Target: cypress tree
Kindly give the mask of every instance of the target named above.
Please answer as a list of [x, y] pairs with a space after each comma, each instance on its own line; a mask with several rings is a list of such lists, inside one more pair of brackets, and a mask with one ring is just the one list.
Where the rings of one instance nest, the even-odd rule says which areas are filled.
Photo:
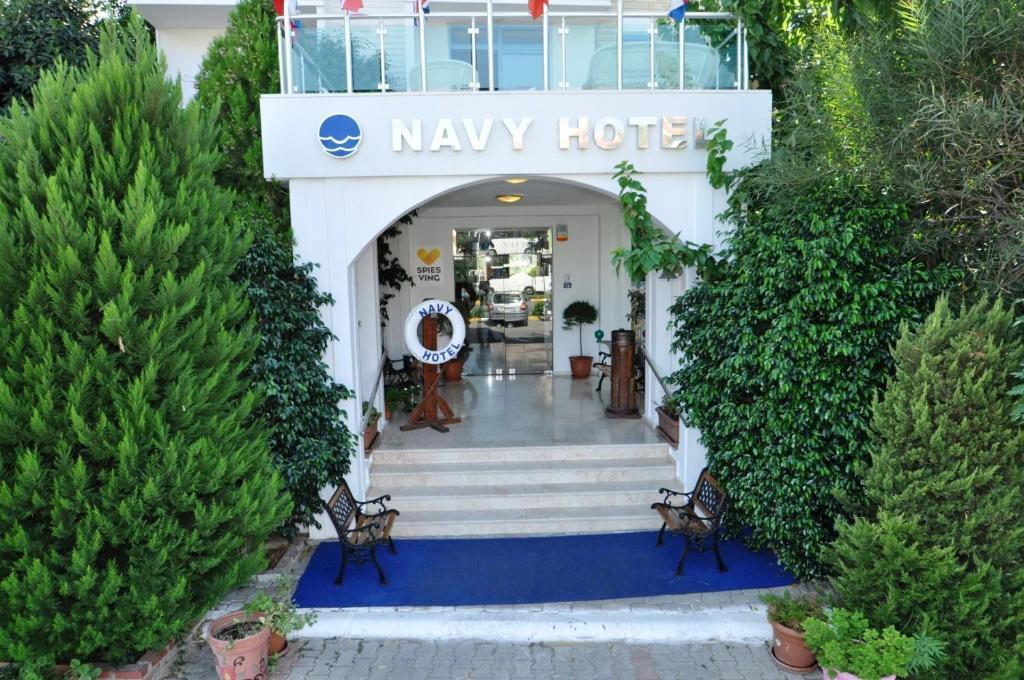
[[897, 368], [881, 400], [874, 403], [871, 464], [863, 476], [869, 511], [852, 523], [842, 525], [833, 551], [838, 574], [834, 584], [841, 604], [867, 612], [875, 625], [927, 626], [947, 642], [947, 661], [927, 677], [1021, 677], [1024, 646], [1024, 522], [1022, 488], [1024, 481], [1024, 431], [1013, 421], [1012, 372], [1024, 358], [1024, 346], [1014, 331], [1012, 311], [1000, 303], [982, 301], [954, 316], [946, 299], [940, 299], [932, 316], [914, 333], [905, 326], [893, 353]]
[[278, 476], [273, 472], [265, 431], [249, 417], [257, 404], [245, 373], [258, 342], [241, 288], [230, 277], [251, 239], [229, 216], [232, 197], [213, 183], [217, 162], [215, 120], [195, 106], [181, 107], [180, 87], [165, 80], [165, 69], [141, 20], [134, 16], [124, 27], [108, 26], [81, 70], [59, 65], [41, 77], [29, 108], [16, 105], [0, 121], [0, 612], [0, 659], [43, 663], [77, 658], [117, 661], [163, 645], [184, 631], [227, 591], [262, 567], [262, 539], [289, 511]]
[[319, 525], [315, 516], [321, 511], [320, 490], [337, 486], [348, 472], [355, 444], [340, 404], [354, 396], [346, 387], [333, 381], [322, 358], [332, 335], [320, 315], [320, 308], [334, 304], [331, 296], [318, 290], [312, 263], [296, 263], [292, 250], [287, 185], [263, 178], [259, 104], [261, 94], [278, 92], [279, 77], [274, 29], [275, 13], [271, 0], [241, 0], [231, 13], [226, 32], [212, 42], [197, 79], [197, 105], [218, 117], [222, 155], [216, 174], [219, 185], [237, 191], [236, 218], [251, 226], [255, 240], [235, 271], [235, 278], [244, 283], [261, 339], [249, 369], [257, 387], [267, 397], [254, 414], [271, 427], [270, 442], [275, 466], [279, 470], [293, 501], [293, 512], [276, 531], [289, 538], [304, 525]]

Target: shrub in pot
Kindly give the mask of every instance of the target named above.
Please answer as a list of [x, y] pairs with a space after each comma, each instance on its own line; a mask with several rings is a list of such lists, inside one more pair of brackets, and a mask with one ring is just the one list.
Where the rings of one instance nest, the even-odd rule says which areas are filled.
[[899, 676], [915, 674], [933, 667], [945, 657], [942, 643], [928, 635], [920, 633], [914, 637], [908, 637], [890, 626], [880, 630], [871, 628], [867, 619], [861, 612], [836, 608], [831, 611], [826, 619], [812, 617], [805, 620], [803, 624], [807, 645], [817, 656], [825, 680], [894, 680]]
[[266, 678], [268, 662], [268, 644], [271, 631], [263, 615], [258, 613], [250, 614], [240, 611], [220, 617], [211, 623], [207, 639], [213, 654], [219, 678], [235, 680], [252, 680]]
[[761, 599], [768, 607], [767, 615], [773, 631], [773, 642], [771, 652], [775, 660], [785, 669], [796, 672], [806, 672], [811, 670], [817, 665], [814, 653], [806, 646], [803, 623], [807, 618], [820, 616], [822, 609], [817, 597], [811, 595], [799, 594], [795, 596], [788, 590], [779, 595], [772, 593], [762, 595]]
[[369, 451], [372, 447], [377, 436], [378, 431], [377, 427], [381, 414], [375, 407], [370, 406], [368, 402], [363, 402], [363, 415], [370, 414], [366, 426], [363, 433], [365, 450]]
[[317, 613], [312, 611], [300, 613], [291, 596], [292, 581], [282, 576], [277, 582], [273, 593], [261, 592], [254, 596], [246, 605], [243, 611], [250, 616], [262, 618], [270, 630], [268, 645], [268, 652], [271, 658], [284, 653], [287, 649], [289, 635], [294, 632], [314, 623], [317, 619]]
[[465, 361], [470, 352], [470, 348], [464, 344], [458, 352], [455, 358], [449, 361], [444, 364], [444, 373], [446, 382], [456, 382], [461, 380]]
[[569, 357], [573, 379], [586, 379], [591, 373], [593, 362], [593, 356], [583, 356], [582, 332], [583, 326], [593, 324], [597, 319], [598, 311], [590, 302], [579, 300], [569, 304], [563, 312], [563, 330], [579, 329], [580, 355]]
[[659, 419], [659, 430], [673, 445], [677, 445], [679, 441], [679, 421], [680, 411], [678, 406], [671, 396], [667, 394], [663, 397], [662, 403], [657, 408]]

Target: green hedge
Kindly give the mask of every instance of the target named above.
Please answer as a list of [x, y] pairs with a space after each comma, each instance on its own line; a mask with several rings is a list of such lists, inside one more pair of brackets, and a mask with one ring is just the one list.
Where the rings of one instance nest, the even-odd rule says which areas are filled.
[[0, 123], [0, 659], [42, 664], [73, 659], [129, 660], [186, 632], [209, 607], [264, 565], [263, 539], [290, 511], [270, 458], [266, 432], [250, 418], [258, 402], [245, 373], [258, 342], [241, 287], [230, 278], [250, 239], [230, 218], [232, 197], [214, 184], [216, 122], [193, 106], [182, 108], [180, 88], [169, 80], [142, 21], [136, 17], [123, 29], [105, 28], [98, 51], [81, 71], [60, 67], [41, 76], [28, 110], [15, 106]]
[[1013, 420], [1012, 373], [1024, 358], [1024, 346], [1014, 329], [1012, 311], [1002, 304], [981, 302], [955, 316], [943, 298], [925, 324], [915, 331], [905, 329], [894, 350], [897, 372], [874, 409], [871, 465], [863, 475], [867, 505], [856, 509], [863, 517], [841, 526], [833, 557], [837, 575], [834, 584], [840, 604], [865, 610], [874, 625], [923, 626], [946, 642], [948, 655], [943, 665], [924, 677], [938, 679], [958, 677], [1024, 678], [1024, 491], [1024, 430]]
[[822, 574], [820, 549], [834, 536], [833, 523], [843, 510], [834, 493], [858, 494], [854, 463], [866, 458], [867, 422], [873, 391], [881, 386], [892, 365], [886, 348], [896, 339], [900, 321], [915, 318], [949, 276], [905, 260], [894, 243], [906, 216], [906, 209], [865, 188], [834, 182], [823, 182], [790, 199], [755, 192], [740, 184], [745, 206], [733, 208], [724, 216], [736, 225], [714, 281], [700, 281], [672, 305], [674, 349], [686, 358], [670, 380], [677, 388], [674, 401], [690, 425], [700, 429], [710, 465], [732, 495], [734, 523], [753, 527], [752, 543], [774, 549], [784, 564], [803, 577]]

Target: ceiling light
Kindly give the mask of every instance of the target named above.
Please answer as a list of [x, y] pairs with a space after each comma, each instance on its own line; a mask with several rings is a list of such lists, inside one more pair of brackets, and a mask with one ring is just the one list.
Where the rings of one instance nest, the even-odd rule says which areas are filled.
[[529, 181], [527, 178], [509, 178], [504, 180], [505, 182], [510, 184], [517, 185], [523, 184]]
[[523, 194], [500, 194], [496, 196], [497, 200], [504, 203], [515, 203], [523, 199]]

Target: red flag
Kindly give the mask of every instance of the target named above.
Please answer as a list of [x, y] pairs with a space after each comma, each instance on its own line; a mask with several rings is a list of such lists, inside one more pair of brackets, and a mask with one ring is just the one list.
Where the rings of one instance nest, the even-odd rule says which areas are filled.
[[357, 12], [363, 8], [363, 4], [362, 0], [341, 0], [341, 10], [348, 12]]
[[528, 0], [530, 12], [533, 19], [538, 19], [543, 15], [545, 7], [548, 5], [548, 0]]

